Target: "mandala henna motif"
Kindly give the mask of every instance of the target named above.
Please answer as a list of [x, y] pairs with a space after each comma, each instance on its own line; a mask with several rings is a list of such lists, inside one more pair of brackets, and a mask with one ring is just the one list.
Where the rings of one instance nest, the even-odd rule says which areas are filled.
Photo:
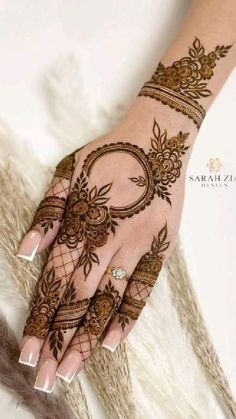
[[50, 329], [49, 344], [50, 349], [52, 352], [55, 359], [58, 359], [58, 353], [62, 350], [63, 346], [64, 338], [64, 334], [66, 330], [78, 327], [82, 319], [86, 313], [88, 309], [90, 303], [90, 299], [79, 300], [76, 295], [76, 291], [75, 287], [73, 283], [71, 283], [63, 296], [57, 311]]
[[49, 272], [45, 273], [41, 278], [38, 285], [36, 294], [32, 302], [30, 314], [26, 322], [23, 334], [25, 335], [34, 336], [40, 339], [44, 339], [48, 331], [48, 328], [59, 302], [60, 298], [61, 280], [55, 278], [55, 270], [52, 268]]
[[[182, 164], [181, 157], [185, 154], [189, 147], [184, 144], [189, 134], [180, 132], [176, 136], [168, 138], [166, 130], [162, 133], [159, 126], [154, 119], [153, 132], [154, 138], [151, 139], [151, 148], [147, 154], [142, 149], [135, 145], [127, 143], [116, 143], [106, 144], [90, 153], [85, 160], [83, 165], [81, 174], [76, 180], [68, 199], [65, 216], [57, 237], [57, 243], [61, 244], [65, 243], [69, 249], [76, 249], [79, 243], [82, 243], [83, 248], [79, 260], [79, 266], [83, 266], [84, 274], [86, 278], [91, 270], [94, 263], [99, 263], [99, 259], [96, 253], [96, 249], [106, 244], [110, 233], [115, 234], [115, 230], [118, 225], [116, 219], [130, 218], [146, 208], [152, 201], [156, 195], [165, 200], [171, 205], [170, 194], [168, 189], [177, 179], [180, 176]], [[107, 195], [110, 191], [112, 187], [111, 183], [104, 185], [99, 189], [95, 186], [90, 190], [88, 186], [88, 177], [91, 173], [93, 167], [97, 160], [106, 154], [117, 152], [127, 153], [137, 160], [145, 176], [129, 179], [144, 190], [136, 201], [128, 205], [121, 207], [107, 206], [109, 199]]]
[[150, 252], [146, 253], [140, 260], [129, 281], [128, 286], [121, 304], [118, 310], [119, 316], [118, 321], [121, 325], [123, 331], [126, 325], [130, 323], [130, 319], [137, 320], [141, 312], [144, 307], [153, 287], [155, 284], [164, 260], [164, 256], [163, 252], [169, 247], [170, 241], [167, 241], [167, 223], [160, 231], [156, 239], [154, 236]]
[[192, 48], [189, 48], [189, 55], [175, 62], [170, 66], [166, 67], [160, 62], [150, 81], [145, 83], [138, 96], [148, 96], [162, 102], [163, 103], [191, 118], [197, 126], [199, 128], [205, 116], [205, 111], [202, 106], [198, 103], [197, 99], [205, 98], [213, 94], [207, 87], [207, 80], [210, 80], [214, 74], [213, 70], [217, 63], [217, 61], [226, 56], [231, 46], [221, 46], [217, 45], [214, 51], [206, 53], [205, 49], [198, 38], [195, 38]]

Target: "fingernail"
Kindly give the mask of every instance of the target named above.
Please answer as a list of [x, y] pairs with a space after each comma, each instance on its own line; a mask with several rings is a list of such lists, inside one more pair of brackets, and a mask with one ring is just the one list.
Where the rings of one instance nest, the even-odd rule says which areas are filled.
[[82, 360], [81, 356], [79, 352], [73, 350], [64, 358], [59, 367], [57, 371], [56, 375], [67, 382], [67, 383], [71, 383], [80, 366]]
[[34, 386], [34, 388], [43, 392], [50, 393], [52, 392], [55, 381], [57, 367], [58, 365], [56, 361], [52, 359], [46, 359], [48, 360], [44, 361], [39, 370], [36, 379]]
[[36, 230], [30, 230], [32, 231], [28, 232], [21, 242], [16, 256], [20, 258], [22, 258], [31, 262], [34, 258], [40, 243], [42, 239], [42, 235]]
[[34, 337], [29, 337], [25, 342], [22, 348], [19, 359], [19, 363], [33, 367], [35, 367], [37, 363], [39, 357], [40, 349], [40, 343], [38, 339]]
[[116, 330], [118, 329], [108, 332], [102, 344], [102, 348], [103, 347], [111, 351], [111, 352], [115, 352], [115, 351], [121, 340], [121, 334], [120, 330]]

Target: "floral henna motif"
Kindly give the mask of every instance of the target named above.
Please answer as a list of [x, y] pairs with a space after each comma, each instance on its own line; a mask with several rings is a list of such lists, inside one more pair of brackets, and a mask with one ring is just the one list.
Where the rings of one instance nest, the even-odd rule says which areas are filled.
[[129, 218], [136, 214], [145, 209], [146, 206], [150, 204], [154, 197], [154, 184], [153, 173], [151, 167], [148, 163], [147, 156], [142, 148], [130, 143], [124, 142], [119, 142], [115, 143], [106, 144], [98, 148], [90, 153], [84, 161], [83, 168], [88, 177], [91, 173], [92, 169], [97, 160], [107, 154], [114, 153], [124, 153], [128, 154], [136, 160], [139, 164], [143, 171], [145, 176], [144, 191], [140, 197], [134, 202], [130, 204], [123, 207], [118, 207], [110, 206], [110, 213], [112, 218], [117, 218], [122, 219]]
[[167, 188], [176, 182], [177, 178], [180, 177], [182, 164], [181, 158], [189, 148], [185, 143], [189, 134], [180, 132], [175, 137], [168, 138], [166, 129], [162, 134], [159, 126], [154, 119], [153, 132], [154, 138], [151, 139], [151, 148], [147, 156], [148, 157], [148, 161], [152, 169], [155, 187], [155, 194], [164, 199], [171, 205], [170, 195], [171, 195]]
[[92, 335], [96, 336], [100, 336], [112, 315], [116, 311], [118, 307], [120, 302], [120, 298], [119, 293], [115, 288], [110, 279], [105, 286], [104, 290], [98, 290], [95, 296], [92, 300], [88, 313], [85, 319], [83, 324], [85, 332]]
[[[66, 201], [65, 197], [61, 197], [52, 195], [50, 195], [43, 199], [38, 208], [32, 223], [32, 227], [38, 224], [42, 227], [45, 234], [47, 233], [49, 229], [53, 229], [54, 224], [55, 220], [61, 222], [63, 217], [64, 212], [66, 205]], [[59, 192], [66, 195], [66, 191], [69, 187], [68, 184], [67, 188], [62, 185], [65, 180], [70, 182], [74, 171], [75, 161], [75, 153], [67, 156], [57, 165], [55, 173], [55, 178], [59, 178], [60, 181], [56, 181], [56, 186], [59, 182], [62, 186], [59, 188]]]
[[[91, 270], [94, 263], [99, 263], [99, 259], [96, 253], [96, 249], [106, 244], [110, 233], [115, 234], [115, 230], [118, 225], [116, 218], [120, 219], [129, 218], [144, 210], [146, 206], [150, 204], [156, 195], [165, 200], [171, 205], [170, 194], [168, 189], [177, 179], [180, 176], [182, 164], [181, 157], [185, 154], [189, 147], [185, 145], [188, 134], [180, 132], [175, 136], [168, 138], [166, 130], [162, 134], [159, 126], [154, 119], [153, 132], [154, 138], [151, 139], [151, 147], [147, 155], [143, 149], [128, 143], [116, 143], [106, 144], [90, 153], [85, 160], [83, 165], [83, 169], [76, 181], [69, 196], [65, 216], [57, 237], [57, 243], [61, 244], [65, 243], [69, 249], [76, 249], [79, 243], [82, 243], [82, 251], [79, 260], [79, 266], [83, 266], [84, 274], [86, 278]], [[107, 206], [109, 199], [107, 195], [110, 191], [112, 187], [111, 183], [104, 185], [99, 189], [95, 186], [89, 190], [88, 183], [88, 178], [95, 162], [105, 154], [116, 152], [126, 152], [133, 156], [139, 163], [145, 175], [129, 179], [144, 190], [139, 198], [134, 202], [124, 207]]]
[[34, 336], [40, 339], [44, 339], [48, 331], [48, 328], [59, 302], [60, 298], [61, 280], [59, 279], [55, 279], [55, 270], [52, 268], [49, 272], [45, 273], [40, 280], [37, 292], [32, 302], [30, 314], [27, 320], [24, 330], [23, 334], [25, 335]]
[[62, 350], [64, 339], [64, 334], [66, 330], [78, 327], [82, 318], [83, 318], [87, 311], [90, 303], [90, 299], [79, 300], [76, 295], [76, 291], [75, 287], [72, 282], [68, 287], [61, 301], [57, 311], [50, 329], [49, 344], [51, 350], [55, 359], [58, 359], [58, 353]]
[[95, 295], [92, 301], [85, 319], [75, 335], [74, 342], [70, 347], [76, 346], [80, 353], [84, 362], [89, 356], [90, 356], [91, 352], [97, 344], [98, 340], [102, 335], [112, 317], [117, 310], [119, 306], [121, 299], [118, 292], [112, 284], [110, 279], [106, 285], [105, 284], [104, 290], [99, 290]]
[[231, 46], [221, 46], [217, 45], [214, 51], [206, 53], [205, 49], [198, 38], [195, 38], [192, 48], [189, 48], [189, 56], [184, 57], [179, 60], [174, 62], [171, 66], [166, 67], [160, 62], [154, 74], [149, 82], [145, 83], [138, 96], [148, 96], [168, 105], [176, 110], [191, 118], [199, 128], [205, 115], [205, 112], [202, 106], [195, 100], [210, 96], [212, 93], [207, 87], [207, 80], [210, 80], [214, 74], [213, 70], [217, 63], [217, 61], [226, 56]]
[[167, 224], [159, 231], [158, 238], [154, 237], [152, 243], [151, 250], [142, 257], [139, 262], [129, 281], [128, 286], [121, 304], [118, 310], [119, 316], [118, 321], [121, 325], [123, 331], [126, 325], [130, 323], [130, 319], [137, 320], [141, 312], [144, 307], [153, 287], [155, 284], [164, 260], [164, 256], [163, 252], [169, 247], [170, 241], [167, 241]]
[[117, 223], [111, 216], [108, 207], [105, 205], [109, 199], [106, 194], [110, 191], [112, 184], [110, 183], [105, 185], [99, 189], [95, 186], [89, 191], [87, 178], [83, 170], [75, 183], [69, 197], [65, 217], [56, 241], [60, 244], [66, 243], [69, 249], [77, 249], [78, 243], [83, 242], [83, 249], [79, 261], [79, 266], [83, 266], [85, 277], [91, 271], [92, 263], [99, 263], [98, 255], [95, 252], [96, 248], [105, 245], [110, 231], [115, 234], [115, 227]]

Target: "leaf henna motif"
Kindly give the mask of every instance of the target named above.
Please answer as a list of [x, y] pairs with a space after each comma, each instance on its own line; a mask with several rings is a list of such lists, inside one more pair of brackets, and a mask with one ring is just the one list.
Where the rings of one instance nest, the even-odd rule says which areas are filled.
[[232, 45], [226, 46], [221, 46], [217, 45], [213, 51], [206, 53], [205, 49], [198, 38], [195, 38], [192, 46], [189, 50], [189, 55], [182, 58], [176, 61], [170, 66], [165, 66], [160, 62], [150, 81], [146, 82], [140, 91], [139, 96], [145, 96], [159, 101], [192, 119], [197, 126], [199, 128], [205, 116], [205, 111], [202, 106], [197, 100], [212, 95], [212, 91], [208, 89], [208, 82], [214, 75], [214, 68], [219, 60], [226, 56]]
[[130, 320], [137, 320], [149, 297], [152, 289], [155, 284], [164, 260], [164, 256], [163, 252], [167, 250], [171, 242], [167, 240], [167, 224], [159, 231], [157, 238], [154, 236], [151, 246], [151, 250], [142, 257], [139, 262], [129, 281], [124, 297], [118, 311], [118, 324], [119, 322], [123, 331], [130, 322]]
[[54, 314], [60, 298], [61, 280], [55, 278], [55, 271], [53, 268], [44, 274], [40, 280], [37, 291], [32, 303], [31, 308], [30, 314], [26, 322], [23, 334], [25, 335], [34, 336], [40, 339], [44, 339], [46, 336], [50, 322]]
[[[82, 250], [78, 262], [78, 266], [83, 268], [85, 279], [89, 274], [94, 264], [99, 264], [99, 259], [96, 252], [97, 248], [104, 246], [107, 242], [110, 234], [115, 234], [118, 225], [116, 218], [124, 219], [133, 217], [136, 214], [144, 210], [147, 205], [150, 205], [155, 195], [165, 200], [171, 205], [169, 188], [180, 176], [182, 164], [181, 157], [185, 154], [189, 147], [185, 145], [189, 133], [180, 132], [175, 136], [169, 138], [166, 129], [162, 132], [156, 120], [154, 120], [153, 129], [153, 136], [151, 139], [151, 147], [147, 155], [143, 149], [129, 143], [116, 143], [106, 144], [90, 153], [85, 160], [80, 176], [76, 180], [68, 199], [67, 207], [65, 216], [57, 237], [57, 243], [60, 244], [66, 243], [69, 249], [76, 249], [79, 243], [82, 243]], [[146, 176], [131, 177], [130, 180], [144, 190], [139, 198], [131, 204], [123, 207], [108, 207], [112, 183], [108, 183], [99, 188], [96, 185], [91, 188], [88, 187], [88, 174], [90, 174], [92, 167], [98, 159], [109, 153], [114, 153], [115, 151], [128, 153], [138, 161]]]

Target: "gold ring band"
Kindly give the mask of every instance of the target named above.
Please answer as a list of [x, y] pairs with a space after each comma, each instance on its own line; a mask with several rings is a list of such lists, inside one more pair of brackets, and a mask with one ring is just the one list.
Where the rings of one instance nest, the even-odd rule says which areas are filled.
[[108, 266], [107, 270], [106, 268], [106, 273], [107, 273], [113, 276], [115, 279], [120, 280], [127, 280], [128, 282], [129, 276], [127, 272], [126, 272], [124, 268], [120, 267], [114, 267]]

